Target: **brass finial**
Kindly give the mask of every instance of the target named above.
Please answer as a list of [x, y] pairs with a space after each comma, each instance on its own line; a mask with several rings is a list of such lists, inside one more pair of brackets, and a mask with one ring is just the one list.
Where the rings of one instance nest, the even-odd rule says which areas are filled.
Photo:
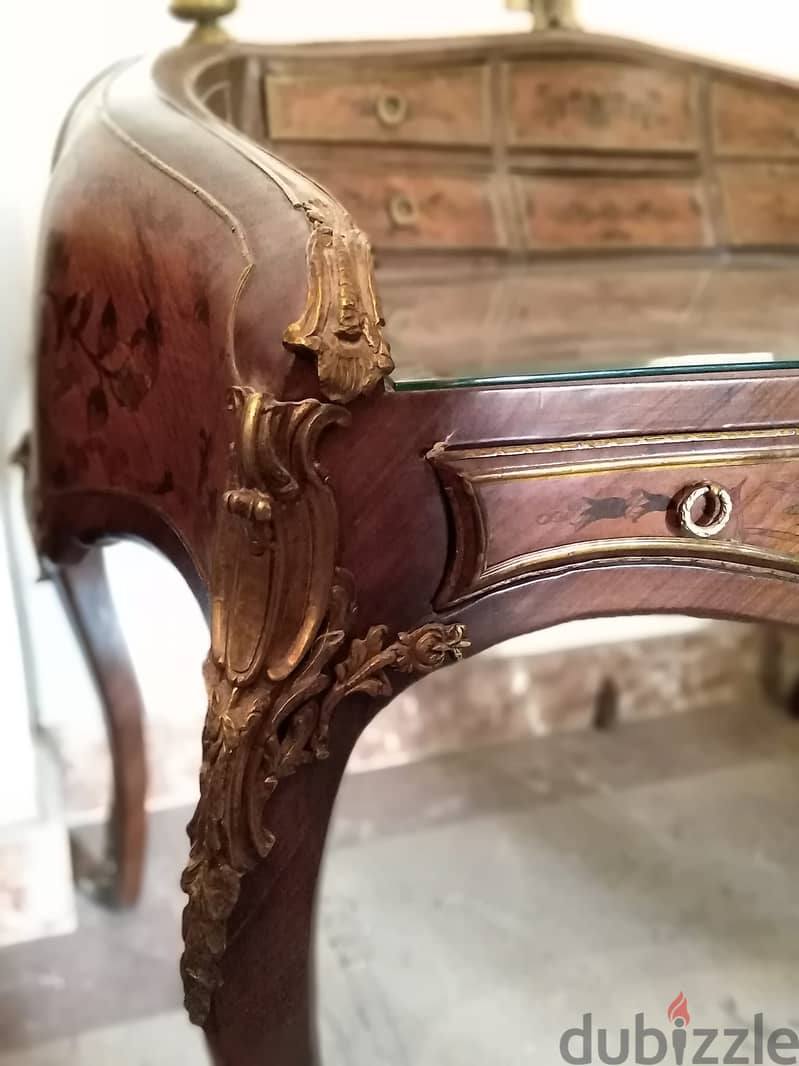
[[172, 15], [179, 19], [196, 23], [195, 27], [186, 43], [199, 43], [206, 44], [223, 42], [228, 39], [228, 33], [218, 24], [220, 19], [234, 11], [237, 5], [237, 0], [172, 0], [170, 8]]
[[519, 10], [530, 10], [533, 15], [533, 31], [580, 29], [576, 14], [576, 0], [506, 0], [508, 8]]

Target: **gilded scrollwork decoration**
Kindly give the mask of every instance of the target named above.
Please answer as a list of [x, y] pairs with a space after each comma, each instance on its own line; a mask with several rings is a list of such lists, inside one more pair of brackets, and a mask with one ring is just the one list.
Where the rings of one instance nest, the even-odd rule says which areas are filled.
[[[385, 322], [381, 308], [370, 241], [347, 210], [319, 184], [218, 117], [198, 98], [176, 103], [199, 118], [262, 171], [280, 190], [307, 222], [307, 288], [304, 307], [298, 318], [285, 329], [282, 340], [287, 349], [315, 360], [321, 395], [334, 403], [348, 403], [383, 383], [389, 389], [394, 364], [384, 332]], [[241, 283], [251, 274], [255, 262], [240, 220], [212, 196], [170, 169], [170, 176], [183, 182], [215, 212], [226, 220], [238, 238], [246, 266]], [[139, 151], [143, 150], [114, 124], [114, 131]], [[173, 0], [182, 7], [192, 8], [191, 0]], [[149, 160], [157, 166], [160, 162], [153, 157]]]
[[335, 497], [316, 461], [316, 444], [322, 431], [350, 420], [345, 408], [315, 400], [282, 402], [251, 390], [236, 389], [232, 401], [238, 424], [238, 440], [234, 446], [230, 488], [223, 497], [212, 579], [212, 644], [205, 668], [208, 698], [198, 807], [190, 825], [191, 853], [181, 884], [188, 897], [183, 921], [185, 949], [181, 965], [187, 1009], [193, 1022], [204, 1024], [221, 977], [220, 962], [226, 948], [227, 924], [238, 899], [241, 879], [269, 854], [275, 840], [268, 827], [268, 801], [281, 780], [313, 760], [326, 758], [328, 732], [334, 712], [344, 699], [356, 693], [387, 699], [392, 693], [390, 671], [425, 674], [462, 655], [468, 644], [462, 624], [429, 623], [391, 639], [384, 625], [371, 626], [363, 637], [353, 636], [354, 593], [352, 576], [337, 565], [337, 519]]
[[296, 204], [305, 214], [311, 226], [308, 243], [308, 290], [306, 306], [300, 318], [286, 329], [283, 340], [289, 349], [310, 354], [316, 358], [319, 381], [324, 395], [335, 402], [346, 403], [368, 391], [392, 372], [394, 365], [382, 328], [384, 323], [374, 279], [372, 254], [368, 239], [343, 209], [333, 201], [316, 198]]

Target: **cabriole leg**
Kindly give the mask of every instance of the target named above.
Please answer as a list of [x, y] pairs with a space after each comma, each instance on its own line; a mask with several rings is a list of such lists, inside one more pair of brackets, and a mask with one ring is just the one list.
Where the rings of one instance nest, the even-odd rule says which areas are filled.
[[348, 753], [368, 715], [391, 697], [393, 673], [424, 674], [461, 655], [466, 643], [462, 626], [430, 622], [391, 638], [387, 626], [356, 624], [354, 578], [337, 564], [338, 522], [336, 500], [314, 454], [322, 431], [348, 420], [344, 408], [311, 400], [288, 404], [249, 389], [236, 389], [231, 406], [237, 421], [228, 487], [222, 496], [211, 576], [211, 647], [205, 670], [208, 699], [198, 806], [189, 828], [192, 851], [181, 883], [188, 897], [183, 923], [185, 948], [181, 964], [187, 1010], [193, 1022], [206, 1028], [218, 1066], [310, 1066], [314, 1059], [310, 994], [311, 926], [315, 888], [329, 814]]
[[113, 779], [113, 795], [107, 847], [107, 869], [98, 888], [109, 901], [121, 907], [133, 906], [140, 894], [146, 847], [146, 802], [147, 779], [143, 706], [134, 668], [114, 609], [101, 548], [88, 549], [79, 561], [59, 564], [52, 574], [98, 692], [110, 745]]

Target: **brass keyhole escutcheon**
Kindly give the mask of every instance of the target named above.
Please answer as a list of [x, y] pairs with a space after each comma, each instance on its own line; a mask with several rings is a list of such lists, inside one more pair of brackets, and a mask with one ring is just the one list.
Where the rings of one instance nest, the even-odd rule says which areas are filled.
[[728, 491], [716, 483], [708, 482], [688, 487], [679, 496], [677, 506], [677, 521], [681, 532], [697, 538], [708, 538], [719, 535], [728, 525], [733, 513], [733, 501]]
[[391, 128], [399, 126], [407, 118], [408, 108], [407, 99], [400, 92], [389, 91], [380, 94], [376, 103], [376, 114], [382, 125]]

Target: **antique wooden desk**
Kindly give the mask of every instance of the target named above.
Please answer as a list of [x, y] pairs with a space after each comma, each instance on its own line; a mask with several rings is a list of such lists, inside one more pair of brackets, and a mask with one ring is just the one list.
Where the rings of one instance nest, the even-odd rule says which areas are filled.
[[[349, 752], [368, 719], [414, 678], [515, 634], [590, 615], [662, 611], [789, 623], [799, 621], [799, 91], [794, 87], [613, 39], [561, 31], [477, 40], [276, 48], [225, 43], [206, 25], [192, 43], [157, 59], [118, 66], [89, 86], [66, 122], [58, 148], [44, 224], [37, 401], [28, 480], [30, 512], [40, 551], [56, 568], [106, 696], [118, 757], [117, 813], [141, 811], [143, 761], [123, 758], [124, 743], [140, 748], [137, 697], [113, 626], [94, 542], [129, 535], [157, 546], [179, 566], [208, 610], [212, 634], [200, 806], [192, 823], [182, 966], [188, 1010], [224, 1066], [299, 1066], [313, 1060], [309, 984], [313, 896], [329, 812]], [[139, 847], [143, 821], [121, 819], [121, 853]], [[135, 896], [135, 869], [119, 892]]]

